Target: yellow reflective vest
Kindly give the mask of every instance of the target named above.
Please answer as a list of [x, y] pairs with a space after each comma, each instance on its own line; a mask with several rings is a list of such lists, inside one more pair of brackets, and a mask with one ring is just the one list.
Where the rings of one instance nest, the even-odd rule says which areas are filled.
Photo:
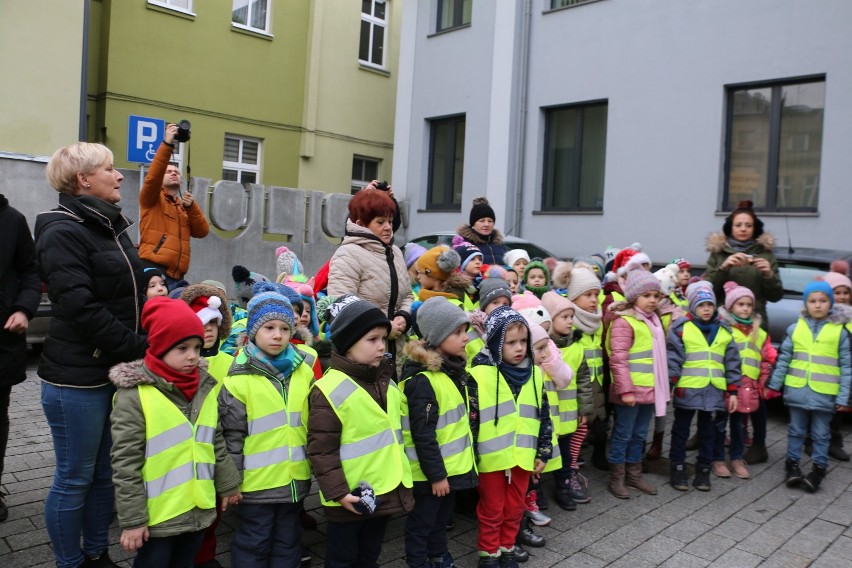
[[585, 333], [580, 336], [579, 343], [583, 347], [585, 361], [589, 369], [590, 377], [591, 381], [596, 381], [599, 385], [603, 386], [603, 361], [602, 340], [603, 326], [599, 326], [596, 332], [592, 335]]
[[205, 358], [208, 364], [208, 373], [218, 382], [222, 382], [227, 375], [234, 360], [234, 356], [223, 351], [219, 350], [215, 356]]
[[[401, 393], [395, 382], [390, 381], [387, 393], [387, 411], [383, 410], [371, 395], [346, 374], [336, 369], [329, 369], [321, 380], [315, 382], [313, 388], [319, 389], [327, 399], [342, 425], [340, 445], [340, 459], [345, 477], [350, 488], [356, 488], [360, 481], [368, 481], [372, 486], [376, 495], [388, 494], [401, 484], [406, 487], [412, 487], [412, 476], [408, 459], [405, 453], [401, 428]], [[336, 502], [327, 500], [320, 490], [321, 503], [326, 506], [341, 506]]]
[[479, 461], [478, 468], [481, 473], [507, 470], [517, 466], [527, 471], [533, 471], [537, 452], [540, 425], [541, 397], [543, 393], [543, 378], [541, 370], [535, 365], [529, 381], [523, 385], [516, 401], [508, 384], [496, 367], [488, 365], [479, 365], [470, 369], [470, 373], [477, 382], [479, 399], [480, 421], [478, 445]]
[[216, 507], [216, 492], [214, 484], [215, 462], [214, 439], [218, 421], [217, 401], [219, 384], [205, 398], [195, 424], [191, 423], [180, 409], [153, 385], [142, 384], [137, 387], [145, 420], [146, 449], [142, 475], [147, 497], [148, 526], [154, 526], [179, 516], [195, 508], [210, 509]]
[[[427, 422], [431, 411], [437, 413], [438, 417], [435, 435], [448, 476], [462, 475], [474, 469], [474, 461], [473, 440], [469, 420], [469, 407], [467, 390], [464, 386], [464, 397], [452, 380], [446, 373], [439, 371], [424, 371], [420, 373], [428, 379], [435, 393], [437, 404], [437, 408], [431, 408], [431, 404], [426, 404]], [[401, 382], [402, 408], [401, 422], [404, 444], [410, 467], [413, 481], [428, 481], [420, 466], [410, 428], [409, 411], [407, 399], [404, 393], [404, 383], [411, 379]]]
[[574, 374], [574, 378], [566, 388], [559, 390], [547, 375], [544, 385], [551, 411], [551, 415], [554, 416], [553, 408], [557, 408], [553, 422], [554, 431], [557, 436], [561, 436], [573, 433], [577, 430], [579, 409], [577, 395], [577, 382], [584, 355], [584, 349], [581, 343], [576, 342], [566, 347], [560, 348], [562, 359], [571, 369]]
[[757, 381], [760, 375], [761, 351], [767, 337], [767, 333], [762, 329], [758, 327], [755, 333], [748, 335], [744, 334], [740, 329], [733, 327], [733, 338], [737, 346], [742, 362], [741, 368], [742, 374], [752, 380]]
[[702, 389], [711, 384], [716, 388], [726, 392], [727, 386], [724, 362], [727, 346], [733, 339], [732, 335], [725, 327], [720, 326], [712, 345], [708, 345], [706, 338], [698, 327], [691, 321], [687, 321], [682, 327], [683, 333], [682, 338], [686, 354], [685, 361], [681, 369], [681, 376], [677, 383], [678, 388]]
[[840, 389], [839, 344], [844, 325], [836, 323], [825, 323], [815, 339], [807, 323], [800, 318], [791, 337], [793, 344], [793, 353], [784, 382], [785, 386], [792, 388], [802, 388], [808, 386], [817, 393], [833, 396], [838, 396]]
[[[243, 452], [243, 481], [240, 487], [242, 492], [251, 492], [281, 487], [290, 484], [294, 502], [304, 497], [297, 495], [294, 480], [309, 480], [311, 473], [307, 456], [306, 403], [314, 376], [309, 360], [305, 359], [293, 371], [286, 389], [278, 379], [257, 368], [254, 374], [228, 375], [223, 382], [223, 387], [246, 407], [248, 434], [244, 440]], [[246, 364], [248, 359], [245, 352], [240, 352], [235, 360], [239, 364]]]
[[[634, 338], [633, 343], [628, 353], [628, 368], [631, 380], [634, 386], [647, 387], [654, 387], [653, 356], [653, 338], [651, 330], [646, 323], [630, 315], [622, 314], [623, 319], [632, 327]], [[611, 343], [611, 335], [612, 325], [607, 330], [606, 347], [608, 355], [612, 356]]]

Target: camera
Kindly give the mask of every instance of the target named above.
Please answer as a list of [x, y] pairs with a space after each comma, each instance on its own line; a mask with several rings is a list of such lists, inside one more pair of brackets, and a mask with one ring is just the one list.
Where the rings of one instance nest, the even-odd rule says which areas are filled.
[[384, 191], [388, 190], [389, 185], [387, 181], [381, 181], [377, 183], [376, 184], [376, 189]]
[[186, 142], [190, 140], [191, 130], [191, 125], [189, 121], [184, 119], [185, 120], [180, 120], [177, 124], [178, 130], [176, 135], [175, 140], [179, 142]]

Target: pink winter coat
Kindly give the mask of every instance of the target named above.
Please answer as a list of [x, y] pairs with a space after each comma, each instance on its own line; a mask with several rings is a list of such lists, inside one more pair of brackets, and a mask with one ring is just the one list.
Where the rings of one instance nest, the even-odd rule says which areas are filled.
[[637, 404], [655, 404], [654, 388], [635, 386], [631, 379], [628, 367], [628, 354], [634, 342], [634, 335], [632, 327], [620, 314], [629, 313], [633, 310], [628, 310], [620, 312], [616, 312], [617, 316], [610, 325], [610, 341], [609, 366], [612, 379], [610, 387], [610, 402], [616, 404], [623, 404], [622, 395], [631, 394], [635, 396]]

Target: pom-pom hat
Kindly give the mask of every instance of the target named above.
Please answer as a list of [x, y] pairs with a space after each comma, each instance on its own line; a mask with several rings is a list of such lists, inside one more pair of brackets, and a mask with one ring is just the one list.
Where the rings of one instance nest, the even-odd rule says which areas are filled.
[[727, 281], [723, 286], [725, 293], [725, 301], [724, 306], [729, 312], [733, 305], [740, 299], [744, 297], [748, 297], [752, 299], [753, 306], [755, 301], [755, 296], [751, 290], [732, 281]]
[[490, 218], [496, 222], [496, 216], [486, 197], [478, 197], [473, 200], [473, 205], [469, 217], [469, 224], [471, 227], [479, 220], [485, 218]]
[[464, 271], [468, 263], [476, 257], [484, 258], [480, 249], [475, 245], [464, 240], [462, 236], [457, 235], [453, 237], [453, 250], [460, 256], [460, 270]]
[[631, 303], [635, 302], [642, 294], [653, 291], [661, 292], [660, 282], [653, 274], [640, 268], [636, 268], [628, 272], [623, 287], [622, 287], [626, 301]]
[[459, 268], [461, 264], [461, 260], [459, 254], [449, 247], [441, 245], [433, 248], [425, 252], [415, 263], [418, 270], [422, 273], [441, 281], [446, 281], [449, 277], [451, 273]]

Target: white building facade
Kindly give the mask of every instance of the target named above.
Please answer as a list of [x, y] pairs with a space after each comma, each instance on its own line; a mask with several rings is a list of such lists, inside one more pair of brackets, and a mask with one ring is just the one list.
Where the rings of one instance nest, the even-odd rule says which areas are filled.
[[848, 0], [420, 0], [405, 3], [395, 133], [394, 190], [409, 206], [408, 238], [440, 230], [451, 230], [467, 219], [473, 197], [487, 196], [497, 215], [498, 229], [531, 240], [567, 258], [639, 242], [658, 263], [681, 255], [700, 265], [706, 258], [704, 242], [708, 233], [720, 230], [725, 217], [742, 199], [752, 200], [768, 230], [786, 245], [788, 230], [794, 245], [852, 250], [849, 219], [852, 212], [849, 165], [852, 158], [852, 3]]

